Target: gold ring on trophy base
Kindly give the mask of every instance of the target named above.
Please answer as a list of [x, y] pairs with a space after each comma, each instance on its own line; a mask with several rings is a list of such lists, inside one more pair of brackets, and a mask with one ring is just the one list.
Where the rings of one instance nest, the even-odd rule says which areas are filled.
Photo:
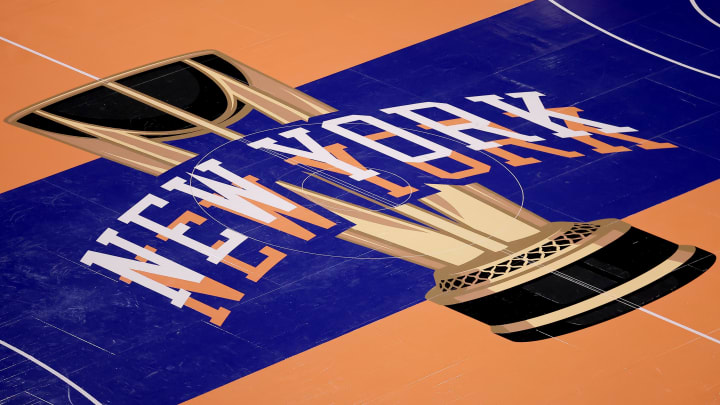
[[440, 283], [475, 271], [494, 266], [549, 242], [559, 237], [571, 229], [577, 223], [571, 222], [552, 222], [537, 230], [537, 233], [525, 238], [516, 240], [511, 242], [507, 242], [507, 247], [499, 251], [486, 251], [481, 255], [469, 261], [459, 265], [453, 265], [435, 270], [434, 275], [436, 283]]
[[[444, 291], [437, 285], [425, 295], [427, 299], [442, 305], [451, 305], [469, 301], [499, 292], [522, 284], [552, 272], [586, 256], [606, 246], [627, 232], [632, 227], [625, 222], [615, 219], [605, 219], [588, 223], [598, 227], [590, 235], [558, 252], [536, 261], [516, 270], [471, 285], [467, 285], [448, 291]], [[531, 252], [551, 240], [552, 237], [525, 248], [514, 254], [488, 264], [470, 269], [452, 273], [453, 276], [472, 274], [475, 269], [486, 269], [504, 261], [508, 261]], [[566, 225], [561, 230], [567, 230], [572, 227]], [[559, 232], [553, 232], [553, 236], [557, 236]]]

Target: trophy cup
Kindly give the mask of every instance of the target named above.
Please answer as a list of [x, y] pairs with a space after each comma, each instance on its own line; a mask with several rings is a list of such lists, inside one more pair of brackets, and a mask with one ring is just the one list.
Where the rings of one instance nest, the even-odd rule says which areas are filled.
[[398, 215], [389, 215], [286, 183], [279, 184], [356, 225], [339, 234], [339, 238], [434, 270], [435, 286], [427, 293], [426, 298], [489, 325], [494, 333], [513, 341], [534, 341], [565, 334], [603, 322], [651, 302], [686, 284], [707, 270], [715, 261], [715, 255], [694, 246], [676, 244], [643, 231], [617, 219], [605, 219], [584, 223], [550, 222], [480, 185], [428, 185], [440, 191], [418, 201], [436, 212], [408, 203], [392, 207], [321, 178], [348, 193], [370, 201]]
[[28, 107], [7, 118], [7, 122], [150, 174], [156, 176], [197, 155], [191, 152], [163, 143], [212, 132], [229, 140], [239, 140], [244, 136], [225, 127], [241, 119], [254, 109], [282, 124], [337, 111], [331, 107], [301, 92], [275, 80], [217, 51], [200, 51], [175, 57], [147, 65], [88, 84]]

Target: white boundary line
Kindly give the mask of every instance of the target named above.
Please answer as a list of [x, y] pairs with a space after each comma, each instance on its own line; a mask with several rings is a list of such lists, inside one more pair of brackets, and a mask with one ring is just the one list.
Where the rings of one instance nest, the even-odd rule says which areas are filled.
[[720, 28], [720, 23], [714, 20], [709, 16], [697, 5], [696, 0], [690, 0], [690, 2], [695, 9], [700, 15], [713, 24]]
[[637, 307], [636, 309], [673, 325], [690, 332], [698, 336], [706, 339], [715, 343], [720, 344], [720, 340], [701, 332], [668, 318], [656, 313], [646, 309], [642, 307]]
[[552, 4], [571, 16], [599, 31], [617, 40], [644, 52], [679, 66], [716, 79], [720, 79], [720, 76], [688, 65], [668, 57], [662, 55], [642, 47], [618, 36], [588, 21], [561, 5], [554, 0], [547, 0]]
[[2, 340], [0, 340], [0, 345], [1, 345], [17, 353], [31, 361], [41, 367], [55, 376], [73, 388], [81, 394], [91, 402], [96, 405], [102, 405], [99, 401], [80, 387], [67, 378], [55, 370], [39, 360], [27, 353], [17, 348]]
[[53, 58], [34, 50], [17, 43], [1, 36], [0, 35], [0, 40], [41, 57], [52, 62], [86, 76], [95, 80], [101, 80], [100, 78], [74, 67], [59, 61]]
[[[720, 344], [720, 340], [719, 340], [699, 331], [651, 311], [626, 299], [619, 297], [613, 297], [615, 301], [630, 307], [635, 310], [638, 310], [666, 322], [671, 324], [696, 335], [718, 344]], [[561, 272], [555, 272], [554, 274], [571, 282], [595, 292], [599, 294], [608, 292], [607, 291], [581, 281], [575, 278]], [[695, 262], [687, 263], [682, 266], [690, 265]]]

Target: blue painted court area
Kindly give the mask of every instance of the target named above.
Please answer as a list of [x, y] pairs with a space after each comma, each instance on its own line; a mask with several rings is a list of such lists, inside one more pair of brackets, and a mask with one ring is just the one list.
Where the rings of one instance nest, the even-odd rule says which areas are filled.
[[[210, 211], [215, 218], [202, 226], [209, 235], [219, 234], [226, 226], [252, 237], [232, 254], [254, 263], [263, 259], [258, 252], [270, 240], [289, 255], [257, 283], [230, 269], [210, 265], [203, 257], [172, 242], [160, 242], [152, 233], [116, 219], [149, 192], [170, 202], [169, 209], [149, 211], [155, 221], [166, 224], [197, 204], [189, 195], [165, 190], [160, 186], [175, 176], [185, 176], [203, 159], [219, 159], [231, 172], [258, 177], [261, 183], [294, 200], [303, 200], [272, 183], [278, 179], [299, 185], [306, 176], [302, 170], [237, 141], [219, 148], [226, 140], [208, 135], [174, 143], [200, 155], [157, 178], [101, 159], [0, 195], [0, 210], [3, 216], [0, 286], [0, 339], [28, 352], [79, 385], [103, 403], [178, 403], [258, 370], [420, 302], [433, 284], [432, 271], [334, 238], [351, 224], [328, 212], [322, 214], [340, 225], [329, 230], [308, 226], [318, 236], [306, 242], [224, 212]], [[351, 114], [368, 114], [404, 128], [420, 129], [403, 117], [381, 113], [380, 108], [430, 101], [450, 103], [517, 132], [543, 136], [541, 145], [584, 155], [570, 158], [510, 145], [504, 149], [521, 156], [539, 159], [539, 163], [515, 167], [500, 164], [486, 154], [472, 151], [434, 133], [432, 140], [492, 166], [490, 172], [455, 183], [478, 182], [552, 221], [579, 221], [625, 217], [717, 179], [720, 173], [720, 80], [712, 75], [720, 75], [720, 29], [698, 13], [689, 1], [558, 1], [568, 10], [636, 46], [628, 45], [595, 29], [547, 1], [539, 0], [305, 85], [299, 89], [340, 110], [311, 120], [311, 124]], [[124, 252], [94, 241], [109, 226], [137, 244], [158, 247], [160, 253], [246, 294], [238, 303], [209, 296], [203, 302], [233, 311], [221, 329], [209, 323], [203, 314], [169, 305], [169, 300], [137, 285], [121, 283], [113, 273], [79, 264], [87, 249], [121, 256]], [[630, 151], [603, 154], [576, 140], [554, 137], [550, 131], [520, 118], [512, 118], [493, 107], [469, 101], [466, 97], [495, 94], [518, 103], [504, 94], [538, 90], [547, 108], [578, 107], [582, 117], [637, 129], [632, 136], [675, 144], [677, 148], [647, 150], [622, 140], [598, 137], [609, 144], [627, 146]], [[87, 401], [56, 377], [9, 349], [0, 347], [0, 397], [3, 404], [32, 403], [34, 394], [55, 403]], [[347, 141], [348, 151], [367, 166], [393, 173], [420, 190], [412, 199], [434, 192], [423, 184], [433, 181], [432, 176]], [[247, 135], [278, 125], [257, 113], [231, 127]], [[711, 0], [698, 0], [697, 5], [718, 22], [720, 6]], [[340, 138], [311, 125], [323, 145], [338, 142]], [[264, 133], [248, 137], [252, 141], [268, 135]]]

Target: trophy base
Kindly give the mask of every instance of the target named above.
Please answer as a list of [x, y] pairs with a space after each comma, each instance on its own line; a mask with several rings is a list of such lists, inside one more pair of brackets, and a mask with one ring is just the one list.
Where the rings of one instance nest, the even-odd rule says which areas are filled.
[[715, 256], [701, 249], [696, 249], [695, 253], [688, 261], [660, 279], [614, 301], [570, 318], [565, 319], [536, 328], [515, 332], [497, 334], [507, 339], [518, 342], [524, 342], [544, 339], [569, 333], [606, 321], [645, 305], [666, 295], [692, 281], [711, 267], [715, 260]]
[[546, 339], [576, 331], [609, 320], [660, 298], [690, 282], [711, 267], [716, 257], [707, 251], [692, 246], [678, 245], [633, 227], [629, 228], [624, 234], [600, 249], [550, 272], [545, 269], [540, 276], [515, 286], [485, 296], [445, 306], [490, 325], [493, 332], [509, 340], [523, 342]]

